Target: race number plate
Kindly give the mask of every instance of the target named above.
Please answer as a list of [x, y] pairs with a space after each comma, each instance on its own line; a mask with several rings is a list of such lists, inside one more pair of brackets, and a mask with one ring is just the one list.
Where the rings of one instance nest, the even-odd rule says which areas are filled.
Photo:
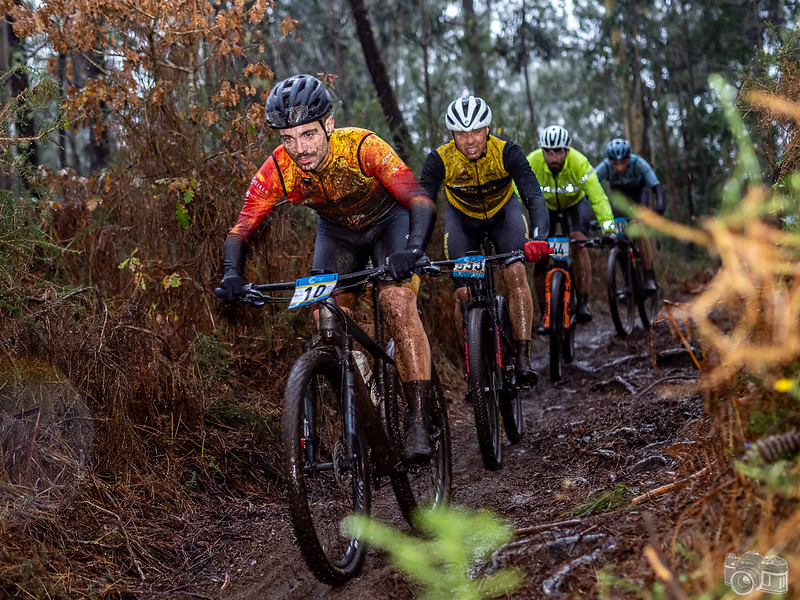
[[459, 258], [455, 262], [453, 276], [463, 278], [485, 278], [485, 260], [483, 256], [479, 255], [471, 255]]
[[323, 300], [331, 295], [337, 284], [338, 278], [338, 274], [322, 274], [301, 278], [296, 281], [296, 287], [288, 308], [294, 308]]
[[568, 260], [570, 253], [570, 245], [569, 238], [565, 237], [552, 237], [547, 240], [549, 245], [554, 249], [552, 257], [557, 260]]
[[624, 217], [614, 217], [614, 224], [616, 232], [619, 235], [625, 234], [627, 229], [628, 220]]

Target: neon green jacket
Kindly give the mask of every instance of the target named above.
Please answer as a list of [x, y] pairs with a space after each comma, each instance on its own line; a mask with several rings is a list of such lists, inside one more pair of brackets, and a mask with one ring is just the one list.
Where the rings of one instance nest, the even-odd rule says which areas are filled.
[[567, 208], [576, 204], [585, 197], [589, 198], [593, 211], [603, 231], [614, 231], [613, 215], [608, 198], [589, 160], [582, 153], [571, 147], [561, 171], [557, 176], [553, 175], [546, 163], [541, 149], [535, 150], [528, 154], [527, 159], [540, 184], [546, 200], [547, 205], [550, 210], [558, 210]]

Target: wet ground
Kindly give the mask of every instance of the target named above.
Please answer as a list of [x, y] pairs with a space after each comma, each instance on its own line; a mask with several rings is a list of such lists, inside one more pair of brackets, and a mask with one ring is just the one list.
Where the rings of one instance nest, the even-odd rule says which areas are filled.
[[[642, 554], [647, 539], [674, 517], [655, 500], [642, 500], [641, 495], [701, 469], [686, 458], [708, 425], [696, 381], [697, 371], [679, 339], [671, 335], [663, 323], [653, 336], [639, 327], [627, 341], [618, 339], [607, 316], [596, 310], [596, 319], [578, 331], [575, 363], [566, 366], [563, 381], [553, 386], [547, 379], [545, 339], [534, 341], [535, 364], [543, 378], [525, 400], [525, 436], [519, 444], [504, 446], [504, 468], [494, 472], [485, 470], [480, 459], [469, 405], [462, 401], [463, 383], [448, 389], [454, 449], [453, 503], [475, 509], [488, 508], [509, 520], [518, 531], [512, 542], [497, 552], [490, 563], [482, 566], [484, 573], [508, 565], [520, 568], [525, 582], [510, 598], [564, 598], [597, 596], [597, 573], [610, 563], [616, 576], [636, 587], [650, 588], [653, 576]], [[306, 568], [296, 546], [284, 504], [278, 498], [275, 505], [264, 507], [245, 503], [218, 525], [225, 549], [213, 560], [189, 569], [187, 585], [169, 591], [168, 597], [243, 600], [301, 598], [355, 599], [398, 599], [416, 597], [417, 590], [409, 578], [393, 568], [385, 555], [371, 549], [361, 576], [340, 587], [333, 589], [316, 581]], [[389, 498], [374, 511], [380, 519], [407, 530]], [[651, 525], [647, 515], [655, 515], [656, 526]]]

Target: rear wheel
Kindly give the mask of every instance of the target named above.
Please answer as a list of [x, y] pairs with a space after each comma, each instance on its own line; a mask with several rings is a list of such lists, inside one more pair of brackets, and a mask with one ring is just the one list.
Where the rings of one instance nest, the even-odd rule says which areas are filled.
[[576, 315], [577, 301], [577, 294], [573, 286], [570, 290], [569, 299], [566, 298], [567, 294], [567, 286], [569, 282], [565, 277], [564, 282], [564, 301], [562, 305], [564, 310], [568, 310], [569, 319], [563, 319], [570, 324], [565, 326], [564, 335], [563, 353], [564, 363], [571, 363], [575, 357], [575, 342], [577, 323]]
[[559, 381], [562, 376], [565, 334], [564, 319], [564, 299], [565, 283], [563, 271], [553, 270], [551, 276], [550, 291], [550, 314], [549, 343], [550, 349], [550, 379], [554, 382]]
[[521, 394], [512, 381], [511, 377], [514, 367], [513, 360], [515, 355], [515, 351], [512, 346], [513, 334], [511, 323], [505, 298], [499, 295], [496, 299], [496, 307], [500, 328], [500, 340], [503, 362], [504, 377], [500, 400], [500, 404], [503, 427], [510, 442], [516, 443], [521, 440], [524, 429], [522, 402]]
[[618, 245], [611, 249], [608, 261], [607, 276], [607, 290], [610, 310], [616, 331], [620, 337], [625, 338], [632, 332], [634, 324], [634, 292], [632, 282], [631, 264], [629, 258], [630, 248]]
[[283, 462], [289, 509], [298, 543], [307, 565], [317, 578], [328, 584], [341, 584], [357, 574], [363, 564], [365, 547], [359, 539], [342, 534], [341, 524], [346, 517], [353, 514], [369, 515], [370, 509], [369, 466], [365, 449], [355, 431], [345, 431], [341, 414], [342, 368], [335, 354], [326, 349], [314, 349], [301, 356], [292, 368], [285, 392], [282, 419]]
[[484, 306], [474, 306], [468, 310], [466, 343], [469, 369], [468, 376], [468, 388], [471, 396], [479, 445], [484, 465], [487, 469], [496, 470], [502, 466], [502, 430], [500, 408], [500, 393], [502, 385], [496, 366], [494, 333], [490, 310]]

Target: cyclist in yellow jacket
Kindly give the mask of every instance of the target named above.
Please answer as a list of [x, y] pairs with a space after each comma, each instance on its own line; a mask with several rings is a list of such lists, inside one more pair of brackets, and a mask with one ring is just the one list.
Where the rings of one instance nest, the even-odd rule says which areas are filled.
[[[540, 132], [538, 140], [540, 148], [528, 154], [527, 159], [542, 188], [550, 214], [550, 235], [555, 235], [557, 223], [561, 223], [563, 232], [574, 242], [586, 239], [589, 231], [592, 210], [605, 234], [614, 235], [613, 213], [607, 196], [590, 162], [582, 153], [570, 147], [571, 139], [567, 130], [560, 126], [550, 126]], [[578, 296], [576, 315], [579, 322], [585, 323], [591, 321], [592, 315], [588, 307], [591, 276], [591, 264], [588, 250], [581, 244], [572, 243], [572, 252], [575, 271], [575, 286]], [[534, 266], [534, 284], [542, 317], [537, 331], [544, 334], [544, 305], [547, 264], [543, 261]]]
[[[422, 170], [420, 182], [431, 197], [435, 198], [443, 182], [447, 201], [445, 228], [445, 254], [447, 259], [455, 259], [479, 249], [484, 233], [488, 233], [499, 254], [523, 249], [528, 260], [538, 261], [547, 254], [548, 213], [540, 187], [519, 145], [490, 133], [492, 111], [482, 98], [466, 96], [453, 101], [446, 110], [445, 121], [454, 138], [430, 153]], [[508, 290], [509, 313], [518, 356], [516, 371], [518, 386], [529, 386], [536, 383], [537, 377], [529, 362], [533, 313], [532, 297], [523, 262], [518, 261], [502, 267], [502, 274]], [[458, 279], [455, 295], [457, 330], [462, 329], [461, 302], [469, 299], [469, 288]], [[520, 194], [515, 193], [514, 182]]]

